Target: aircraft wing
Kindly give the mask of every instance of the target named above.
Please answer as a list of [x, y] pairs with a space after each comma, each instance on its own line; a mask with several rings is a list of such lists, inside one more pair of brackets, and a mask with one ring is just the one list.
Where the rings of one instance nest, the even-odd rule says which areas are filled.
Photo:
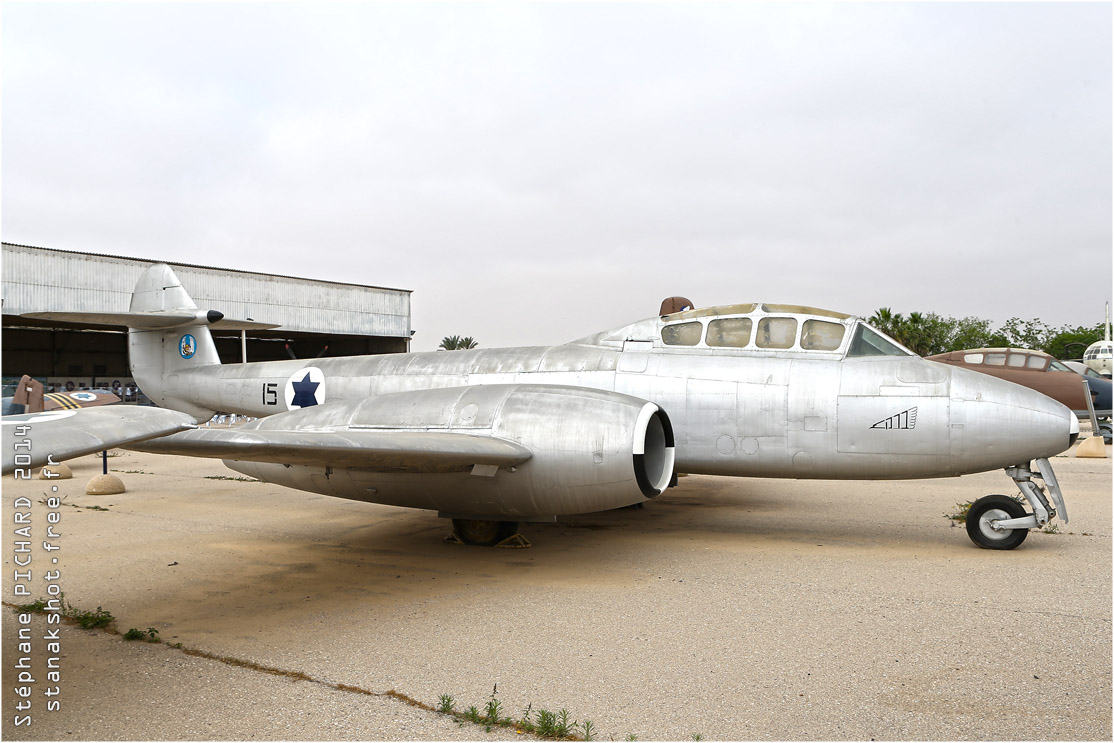
[[174, 410], [116, 405], [75, 410], [62, 410], [7, 416], [2, 417], [2, 473], [8, 474], [16, 470], [30, 469], [46, 464], [49, 458], [55, 462], [195, 427], [196, 421], [189, 415]]
[[80, 390], [70, 392], [48, 393], [44, 395], [44, 403], [43, 410], [48, 411], [60, 409], [74, 409], [116, 404], [121, 402], [121, 398], [115, 394], [106, 390]]
[[476, 465], [512, 466], [529, 460], [533, 453], [522, 445], [500, 438], [446, 432], [381, 430], [347, 430], [341, 431], [197, 429], [131, 445], [129, 449], [146, 452], [256, 462], [356, 468], [375, 472], [424, 473], [466, 472]]

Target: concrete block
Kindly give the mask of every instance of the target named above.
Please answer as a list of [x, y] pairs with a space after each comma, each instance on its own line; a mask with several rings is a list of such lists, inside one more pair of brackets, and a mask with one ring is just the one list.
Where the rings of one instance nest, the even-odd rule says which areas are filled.
[[[71, 469], [64, 463], [44, 466], [40, 472], [38, 479], [45, 480], [72, 479], [73, 475]], [[47, 472], [51, 473], [48, 477]]]
[[119, 494], [125, 492], [125, 487], [121, 479], [112, 474], [106, 475], [101, 474], [96, 476], [89, 481], [86, 491], [87, 495], [104, 495]]

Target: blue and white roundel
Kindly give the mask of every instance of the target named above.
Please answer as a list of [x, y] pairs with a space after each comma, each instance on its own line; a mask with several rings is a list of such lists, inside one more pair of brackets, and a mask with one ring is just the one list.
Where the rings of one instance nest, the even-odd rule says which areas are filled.
[[97, 395], [91, 392], [79, 391], [70, 394], [70, 397], [75, 400], [82, 402], [93, 402], [97, 400]]
[[180, 339], [179, 346], [179, 350], [180, 354], [183, 359], [190, 359], [196, 354], [196, 339], [190, 334], [186, 334]]
[[325, 403], [325, 375], [318, 367], [305, 367], [296, 372], [289, 377], [285, 385], [284, 393], [286, 405], [289, 410], [309, 407]]

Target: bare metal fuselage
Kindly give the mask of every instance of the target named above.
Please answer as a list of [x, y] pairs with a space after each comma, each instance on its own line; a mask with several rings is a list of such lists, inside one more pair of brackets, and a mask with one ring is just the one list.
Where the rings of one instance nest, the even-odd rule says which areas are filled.
[[622, 393], [656, 403], [668, 413], [675, 434], [677, 471], [697, 474], [838, 479], [892, 479], [954, 476], [1055, 454], [1067, 447], [1068, 411], [1050, 399], [1026, 389], [981, 375], [908, 356], [845, 358], [842, 354], [744, 353], [706, 349], [655, 348], [648, 344], [626, 344], [628, 350], [577, 343], [555, 346], [268, 362], [206, 367], [179, 373], [168, 380], [170, 394], [226, 411], [262, 417], [286, 410], [280, 391], [310, 366], [322, 372], [324, 405], [337, 405], [397, 392], [478, 385], [520, 383], [575, 386]]
[[[1080, 429], [1070, 409], [1038, 392], [986, 375], [921, 359], [851, 315], [795, 305], [752, 303], [689, 310], [653, 317], [564, 345], [222, 365], [208, 327], [230, 323], [219, 311], [198, 309], [168, 265], [156, 263], [139, 278], [128, 313], [38, 313], [37, 319], [121, 323], [128, 327], [131, 373], [150, 399], [200, 422], [223, 410], [261, 418], [232, 430], [207, 427], [161, 435], [181, 428], [178, 420], [162, 422], [132, 448], [171, 454], [222, 458], [231, 469], [289, 487], [352, 499], [435, 510], [454, 519], [474, 543], [494, 543], [512, 522], [616, 508], [657, 497], [676, 473], [799, 478], [880, 479], [944, 477], [1004, 468], [1033, 508], [1032, 515], [1004, 495], [976, 502], [968, 532], [981, 547], [1010, 549], [1065, 508], [1047, 458], [1068, 448]], [[75, 427], [106, 430], [112, 440], [132, 440], [123, 421], [74, 421]], [[1032, 483], [1033, 476], [1045, 479], [1049, 496]], [[231, 321], [234, 328], [259, 325], [253, 321]], [[491, 535], [487, 522], [503, 525]]]

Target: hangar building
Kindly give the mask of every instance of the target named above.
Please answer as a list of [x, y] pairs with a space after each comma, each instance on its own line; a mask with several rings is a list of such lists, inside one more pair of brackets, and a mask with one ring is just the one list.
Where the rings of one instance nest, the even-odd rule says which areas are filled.
[[[2, 243], [3, 382], [6, 396], [24, 373], [40, 379], [50, 391], [70, 389], [115, 389], [128, 402], [143, 401], [128, 373], [126, 329], [109, 326], [85, 327], [59, 322], [46, 322], [20, 317], [23, 313], [57, 311], [92, 312], [128, 312], [132, 290], [141, 272], [155, 261]], [[246, 348], [248, 361], [369, 354], [407, 352], [411, 335], [410, 290], [323, 281], [164, 261], [171, 266], [200, 309], [217, 309], [228, 317], [280, 324], [276, 329], [247, 331]], [[237, 363], [242, 360], [240, 331], [212, 331], [223, 363]]]

